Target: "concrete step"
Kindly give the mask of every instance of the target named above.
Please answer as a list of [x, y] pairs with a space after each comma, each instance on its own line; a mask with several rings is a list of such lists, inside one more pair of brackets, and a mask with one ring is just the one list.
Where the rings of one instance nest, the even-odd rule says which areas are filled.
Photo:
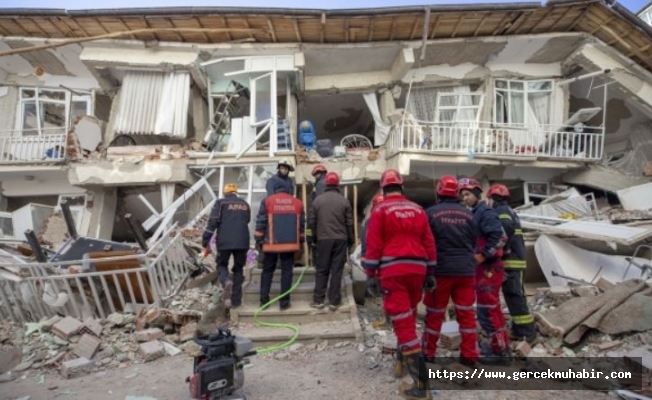
[[[330, 322], [317, 322], [306, 324], [298, 325], [299, 331], [299, 335], [294, 343], [301, 343], [305, 344], [322, 342], [324, 340], [328, 340], [331, 344], [343, 341], [349, 341], [354, 342], [363, 339], [358, 320], [355, 321], [349, 320]], [[282, 343], [288, 341], [292, 336], [294, 332], [285, 328], [278, 328], [266, 327], [250, 324], [240, 324], [232, 330], [234, 334], [242, 336], [252, 340], [255, 348], [259, 349], [265, 347]]]
[[[313, 300], [314, 282], [304, 282], [302, 281], [292, 293], [291, 296], [292, 301], [296, 300], [309, 301]], [[259, 300], [260, 286], [260, 282], [252, 281], [243, 289], [243, 304], [258, 304]], [[271, 287], [270, 298], [272, 298], [280, 294], [280, 283], [274, 282]], [[346, 286], [351, 284], [351, 280], [344, 280], [341, 291], [343, 297], [346, 296]]]
[[[292, 299], [291, 308], [283, 311], [279, 309], [278, 303], [273, 304], [259, 314], [259, 320], [265, 322], [281, 323], [300, 324], [329, 321], [338, 321], [350, 319], [353, 313], [357, 315], [357, 311], [354, 304], [350, 304], [348, 296], [343, 298], [343, 303], [337, 311], [330, 311], [327, 307], [321, 310], [315, 309], [309, 306], [310, 301]], [[257, 302], [253, 304], [246, 304], [236, 309], [231, 309], [231, 318], [234, 322], [243, 323], [254, 323], [254, 315], [259, 306]]]
[[[311, 267], [308, 267], [303, 276], [300, 282], [315, 282], [315, 269]], [[251, 271], [250, 280], [260, 282], [261, 280], [262, 269], [254, 268]], [[273, 274], [273, 282], [280, 282], [281, 278], [281, 271], [278, 267]], [[302, 267], [298, 268], [296, 266], [293, 270], [293, 280], [296, 282], [301, 273]]]

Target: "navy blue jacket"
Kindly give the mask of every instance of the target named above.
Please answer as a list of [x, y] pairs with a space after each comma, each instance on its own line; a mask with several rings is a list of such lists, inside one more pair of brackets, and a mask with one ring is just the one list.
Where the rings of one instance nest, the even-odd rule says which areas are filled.
[[474, 222], [476, 223], [478, 238], [476, 244], [476, 248], [475, 252], [483, 254], [487, 260], [497, 258], [501, 258], [503, 254], [503, 249], [507, 241], [507, 236], [495, 211], [488, 206], [484, 201], [480, 201], [473, 209]]
[[505, 268], [514, 269], [522, 269], [526, 268], [526, 252], [522, 229], [519, 217], [509, 206], [506, 202], [498, 202], [493, 206], [496, 212], [508, 238], [504, 253], [503, 259]]
[[248, 249], [250, 245], [250, 239], [249, 224], [251, 217], [251, 210], [249, 204], [235, 194], [227, 194], [224, 198], [217, 200], [212, 209], [208, 223], [202, 237], [202, 243], [203, 247], [207, 247], [213, 233], [217, 230], [217, 234], [216, 245], [218, 250], [241, 250]]
[[325, 176], [320, 177], [322, 178], [316, 179], [313, 190], [311, 194], [311, 202], [315, 200], [316, 197], [324, 193], [326, 189], [325, 178]]
[[471, 212], [459, 203], [458, 199], [443, 197], [440, 203], [427, 209], [429, 224], [434, 236], [437, 250], [437, 266], [435, 270], [435, 275], [450, 276], [475, 276], [475, 269], [474, 250], [477, 238], [477, 231]]
[[301, 244], [305, 242], [305, 215], [302, 202], [287, 193], [278, 193], [267, 197], [262, 200], [256, 222], [256, 229], [254, 236], [257, 242], [263, 241], [262, 250], [265, 253], [286, 253], [295, 252], [300, 250]]
[[277, 174], [270, 177], [266, 183], [266, 191], [268, 196], [275, 194], [275, 189], [282, 185], [288, 187], [288, 192], [291, 196], [294, 192], [294, 189], [292, 179], [287, 175], [282, 175], [279, 170]]

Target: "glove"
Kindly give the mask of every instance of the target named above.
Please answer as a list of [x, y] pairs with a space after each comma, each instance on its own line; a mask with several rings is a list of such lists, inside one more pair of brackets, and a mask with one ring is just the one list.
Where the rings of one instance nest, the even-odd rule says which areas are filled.
[[431, 292], [435, 290], [436, 286], [436, 279], [434, 275], [427, 275], [423, 285], [423, 289], [427, 292]]
[[486, 257], [483, 254], [479, 253], [477, 254], [475, 254], [474, 257], [477, 264], [484, 263], [482, 262], [486, 261]]
[[366, 294], [370, 297], [376, 297], [380, 296], [380, 288], [378, 280], [379, 279], [375, 276], [368, 276], [366, 282]]
[[261, 252], [262, 251], [263, 243], [265, 241], [261, 240], [256, 240], [255, 247], [255, 249], [259, 252]]

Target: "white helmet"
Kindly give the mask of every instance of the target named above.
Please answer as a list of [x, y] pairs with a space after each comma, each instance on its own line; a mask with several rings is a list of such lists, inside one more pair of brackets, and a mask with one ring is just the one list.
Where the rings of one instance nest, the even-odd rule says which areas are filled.
[[280, 160], [277, 166], [277, 169], [281, 167], [281, 166], [285, 166], [292, 172], [294, 171], [294, 167], [289, 162], [287, 159], [284, 159]]

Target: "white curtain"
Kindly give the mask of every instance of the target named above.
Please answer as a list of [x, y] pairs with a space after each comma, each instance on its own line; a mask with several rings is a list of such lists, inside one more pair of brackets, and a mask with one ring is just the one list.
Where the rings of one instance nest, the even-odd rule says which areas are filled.
[[190, 75], [186, 72], [176, 72], [170, 73], [158, 72], [128, 71], [123, 80], [120, 97], [121, 99], [114, 129], [115, 133], [132, 134], [144, 134], [165, 135], [185, 138], [187, 133], [188, 112], [190, 101]]
[[391, 126], [383, 122], [379, 109], [377, 98], [375, 92], [368, 92], [363, 94], [363, 97], [371, 113], [374, 120], [375, 129], [374, 138], [374, 146], [380, 146], [384, 144], [390, 131]]
[[529, 122], [533, 131], [537, 132], [535, 145], [538, 146], [542, 144], [546, 139], [546, 132], [550, 124], [550, 105], [551, 93], [530, 93], [528, 96], [528, 105], [527, 109]]

